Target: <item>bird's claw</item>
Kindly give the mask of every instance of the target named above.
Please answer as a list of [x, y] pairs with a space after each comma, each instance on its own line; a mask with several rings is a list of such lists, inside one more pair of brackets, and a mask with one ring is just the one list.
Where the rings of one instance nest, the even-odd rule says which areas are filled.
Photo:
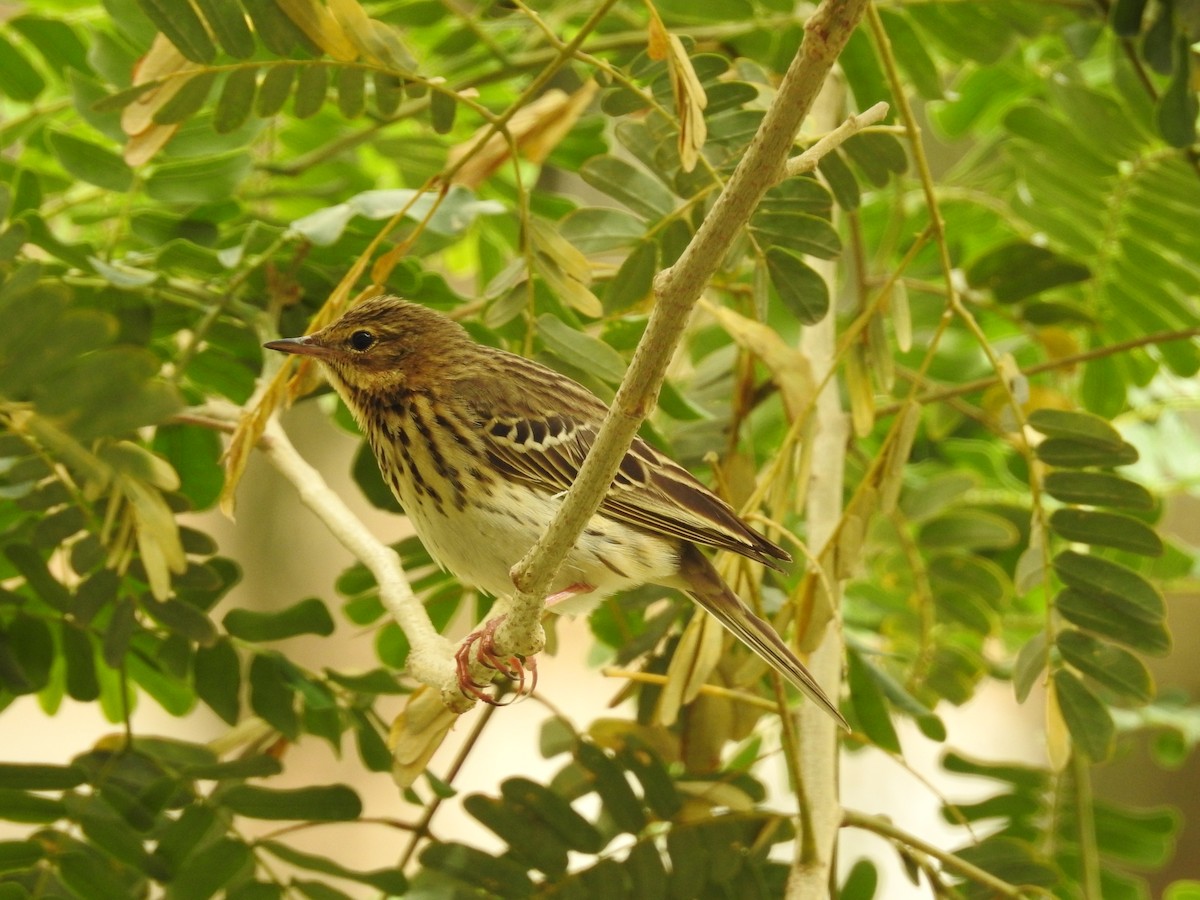
[[[501, 656], [495, 652], [495, 632], [505, 617], [501, 616], [487, 621], [483, 627], [468, 635], [455, 654], [457, 675], [460, 688], [464, 694], [494, 706], [507, 705], [523, 695], [530, 694], [536, 689], [537, 681], [536, 656], [525, 659], [515, 655]], [[479, 683], [470, 673], [473, 662], [497, 672], [517, 683], [516, 691], [508, 701], [501, 701], [497, 695], [487, 691], [488, 685]]]

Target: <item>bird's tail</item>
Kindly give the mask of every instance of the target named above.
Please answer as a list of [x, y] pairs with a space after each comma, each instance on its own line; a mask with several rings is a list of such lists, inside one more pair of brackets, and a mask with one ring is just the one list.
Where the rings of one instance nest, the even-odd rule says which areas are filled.
[[679, 576], [686, 582], [686, 591], [697, 603], [710, 613], [741, 642], [777, 670], [802, 692], [814, 701], [848, 731], [850, 727], [836, 705], [827, 695], [812, 675], [770, 625], [753, 613], [728, 587], [707, 558], [692, 544], [685, 542], [681, 551]]

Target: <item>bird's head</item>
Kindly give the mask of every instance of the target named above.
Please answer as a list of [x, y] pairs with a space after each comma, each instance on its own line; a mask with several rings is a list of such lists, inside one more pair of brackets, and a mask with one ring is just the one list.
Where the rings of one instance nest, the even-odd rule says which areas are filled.
[[446, 359], [452, 349], [471, 345], [470, 339], [462, 327], [439, 313], [420, 305], [389, 296], [380, 296], [366, 300], [323, 329], [303, 337], [282, 339], [264, 343], [265, 348], [314, 358], [327, 368], [336, 386], [353, 392], [382, 391], [412, 386], [426, 376], [434, 376], [432, 360]]

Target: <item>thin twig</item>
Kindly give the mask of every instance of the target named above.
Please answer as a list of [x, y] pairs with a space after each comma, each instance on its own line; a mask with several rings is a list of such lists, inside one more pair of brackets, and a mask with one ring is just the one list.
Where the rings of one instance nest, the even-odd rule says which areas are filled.
[[888, 114], [889, 106], [886, 102], [880, 101], [861, 114], [850, 116], [836, 128], [827, 134], [798, 156], [789, 160], [785, 167], [786, 177], [792, 177], [814, 170], [821, 159], [854, 135], [866, 127], [882, 120]]
[[301, 501], [316, 514], [333, 536], [372, 572], [378, 584], [381, 602], [409, 639], [412, 648], [408, 660], [410, 674], [418, 681], [439, 689], [457, 677], [452, 659], [453, 645], [436, 630], [424, 607], [413, 593], [395, 552], [376, 538], [327, 484], [318, 472], [299, 455], [276, 418], [272, 417], [267, 424], [258, 447], [275, 468], [294, 486]]
[[855, 827], [875, 833], [938, 860], [945, 869], [979, 884], [998, 896], [1020, 900], [1032, 895], [1020, 887], [1011, 884], [951, 853], [947, 852], [916, 836], [895, 826], [884, 818], [844, 809], [842, 816], [842, 827]]

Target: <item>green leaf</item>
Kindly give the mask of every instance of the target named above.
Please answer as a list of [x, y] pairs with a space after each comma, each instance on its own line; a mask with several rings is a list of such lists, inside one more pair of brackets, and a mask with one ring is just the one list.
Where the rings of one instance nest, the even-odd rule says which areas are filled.
[[1048, 788], [1051, 778], [1045, 769], [1035, 767], [1011, 764], [998, 764], [972, 759], [952, 751], [947, 753], [942, 762], [943, 768], [952, 773], [970, 775], [997, 780], [1023, 791], [1041, 791]]
[[489, 895], [496, 895], [516, 899], [534, 896], [534, 886], [524, 867], [505, 857], [495, 857], [469, 846], [455, 842], [429, 843], [420, 854], [420, 861], [423, 866], [447, 874], [461, 882], [483, 890]]
[[71, 608], [72, 600], [70, 593], [50, 572], [40, 554], [32, 547], [26, 544], [9, 544], [5, 549], [5, 555], [23, 577], [31, 590], [41, 599], [60, 612], [66, 612]]
[[1095, 596], [1106, 595], [1124, 602], [1132, 614], [1144, 621], [1159, 622], [1164, 618], [1164, 605], [1162, 597], [1152, 585], [1135, 572], [1123, 565], [1091, 555], [1083, 554], [1068, 550], [1060, 553], [1052, 561], [1055, 571], [1065, 584], [1081, 592]]
[[631, 834], [638, 834], [646, 824], [645, 813], [639, 800], [633, 792], [622, 771], [617, 765], [602, 749], [586, 740], [581, 740], [576, 744], [575, 755], [579, 762], [592, 775], [592, 787], [600, 797], [604, 810], [612, 819], [617, 828]]
[[978, 258], [967, 268], [966, 274], [969, 285], [978, 290], [990, 290], [998, 303], [1012, 303], [1060, 286], [1087, 280], [1092, 275], [1086, 266], [1061, 256], [1043, 247], [1024, 243], [1010, 243], [989, 251]]
[[505, 780], [501, 786], [502, 796], [510, 802], [529, 810], [538, 817], [573, 850], [587, 854], [598, 854], [606, 844], [605, 839], [598, 829], [576, 811], [566, 799], [545, 786], [526, 778], [514, 777]]
[[334, 623], [324, 603], [316, 598], [309, 598], [280, 610], [269, 612], [241, 609], [235, 609], [226, 614], [223, 623], [227, 631], [235, 637], [254, 642], [281, 640], [303, 634], [317, 634], [326, 637], [334, 632]]
[[63, 655], [66, 666], [66, 686], [68, 695], [74, 700], [85, 702], [96, 700], [99, 696], [100, 690], [95, 668], [95, 649], [86, 631], [72, 622], [65, 621], [61, 631]]
[[873, 676], [872, 668], [855, 649], [847, 647], [847, 679], [856, 719], [863, 731], [875, 745], [886, 751], [896, 754], [902, 753], [900, 744], [879, 684]]
[[145, 183], [147, 194], [156, 200], [169, 204], [213, 203], [222, 202], [235, 195], [244, 182], [251, 169], [251, 159], [246, 153], [238, 151], [217, 156], [159, 165]]
[[47, 791], [66, 791], [82, 785], [86, 779], [86, 773], [79, 767], [45, 764], [32, 764], [0, 763], [0, 788], [18, 790]]
[[[7, 840], [0, 842], [0, 872], [26, 869], [30, 869], [46, 857], [46, 849], [40, 842], [33, 840]], [[22, 891], [21, 896], [30, 896]], [[2, 56], [0, 56], [0, 63], [2, 63]]]
[[194, 680], [197, 694], [222, 720], [231, 725], [237, 724], [240, 711], [241, 670], [238, 656], [228, 638], [222, 638], [210, 646], [198, 648], [194, 662]]
[[374, 89], [373, 98], [379, 115], [386, 118], [394, 116], [399, 108], [403, 98], [403, 80], [391, 73], [376, 71], [372, 75]]
[[1114, 507], [1149, 511], [1154, 505], [1154, 498], [1143, 486], [1111, 473], [1095, 472], [1066, 472], [1054, 471], [1047, 475], [1044, 484], [1045, 489], [1050, 495], [1063, 502], [1106, 507]]
[[192, 509], [197, 511], [210, 508], [216, 501], [224, 482], [219, 462], [222, 451], [220, 437], [211, 429], [187, 425], [175, 425], [167, 424], [156, 428], [152, 447], [153, 451], [167, 460], [178, 475], [181, 483], [179, 490], [188, 500]]
[[153, 119], [154, 123], [159, 125], [178, 124], [190, 119], [204, 106], [216, 78], [216, 72], [204, 71], [190, 77], [177, 92], [166, 103], [154, 110]]
[[777, 211], [760, 208], [752, 218], [749, 226], [752, 233], [763, 246], [769, 249], [775, 247], [824, 259], [834, 259], [840, 254], [842, 247], [837, 232], [826, 218], [793, 210]]
[[1127, 445], [1120, 435], [1110, 423], [1099, 417], [1086, 412], [1049, 409], [1039, 409], [1030, 414], [1027, 421], [1030, 426], [1049, 438], [1065, 438], [1103, 450], [1116, 451]]
[[255, 53], [254, 38], [247, 25], [245, 16], [239, 5], [217, 0], [192, 0], [212, 30], [214, 36], [223, 50], [235, 59], [247, 59]]
[[364, 872], [350, 869], [326, 857], [304, 852], [273, 840], [263, 840], [257, 846], [293, 866], [328, 875], [369, 885], [388, 894], [402, 895], [408, 891], [407, 879], [399, 869], [381, 869], [376, 871]]
[[322, 822], [352, 821], [362, 814], [362, 802], [355, 791], [344, 785], [315, 786], [293, 789], [273, 789], [241, 784], [234, 784], [222, 788], [214, 793], [214, 800], [237, 814], [251, 818], [269, 820], [293, 820]]
[[632, 212], [649, 222], [655, 222], [668, 216], [674, 210], [676, 198], [661, 182], [644, 171], [623, 160], [609, 156], [599, 156], [588, 160], [581, 169], [579, 174], [587, 184], [627, 206]]
[[1127, 863], [1140, 869], [1158, 869], [1169, 863], [1174, 855], [1176, 839], [1182, 824], [1182, 818], [1178, 810], [1171, 807], [1131, 808], [1099, 801], [1094, 804], [1095, 824], [1098, 848], [1103, 855]]
[[1053, 685], [1058, 704], [1068, 729], [1075, 744], [1082, 753], [1094, 762], [1102, 762], [1112, 754], [1115, 737], [1115, 728], [1109, 711], [1079, 679], [1066, 670], [1059, 670], [1054, 674]]
[[1198, 104], [1192, 81], [1193, 63], [1189, 37], [1181, 34], [1177, 40], [1174, 56], [1174, 70], [1169, 83], [1160, 96], [1155, 116], [1159, 132], [1167, 143], [1176, 148], [1190, 147], [1197, 139], [1196, 123]]
[[1065, 629], [1056, 636], [1056, 644], [1065, 661], [1085, 675], [1111, 690], [1123, 699], [1130, 700], [1140, 704], [1150, 702], [1154, 695], [1153, 680], [1146, 666], [1134, 655], [1113, 645], [1073, 629]]
[[781, 247], [772, 247], [766, 251], [767, 270], [771, 282], [785, 308], [804, 325], [812, 325], [824, 318], [829, 308], [829, 291], [824, 279], [802, 259], [800, 255], [789, 249]]
[[682, 806], [682, 802], [674, 782], [662, 761], [652, 749], [631, 735], [618, 751], [617, 758], [620, 764], [634, 774], [641, 786], [645, 803], [654, 814], [663, 820], [671, 820], [678, 814]]
[[914, 29], [907, 17], [888, 8], [880, 8], [879, 13], [898, 63], [919, 95], [926, 100], [939, 100], [943, 95], [940, 74], [926, 47], [926, 42]]
[[248, 118], [253, 107], [257, 82], [257, 69], [253, 67], [232, 69], [226, 77], [214, 111], [213, 128], [219, 134], [228, 134], [240, 128]]
[[249, 847], [240, 840], [224, 836], [199, 849], [187, 857], [170, 882], [165, 895], [166, 900], [208, 900], [226, 887], [236, 876], [254, 865], [253, 854]]
[[296, 740], [300, 733], [300, 723], [296, 708], [295, 691], [288, 681], [281, 656], [261, 654], [253, 658], [250, 670], [250, 704], [253, 711], [291, 740]]
[[551, 313], [544, 313], [537, 319], [538, 333], [547, 350], [564, 361], [600, 378], [609, 383], [619, 383], [624, 374], [626, 365], [624, 358], [615, 350], [600, 339], [573, 328]]
[[1167, 887], [1163, 895], [1163, 900], [1200, 900], [1200, 880], [1178, 880]]
[[554, 878], [564, 875], [567, 869], [569, 847], [553, 831], [536, 818], [530, 820], [524, 808], [507, 801], [474, 793], [463, 799], [463, 809], [508, 844], [515, 859]]
[[316, 114], [324, 103], [328, 85], [328, 73], [324, 66], [306, 66], [299, 69], [293, 104], [293, 115], [298, 119], [306, 119]]
[[0, 820], [25, 824], [49, 824], [67, 816], [67, 808], [62, 800], [26, 791], [0, 788]]
[[1110, 10], [1109, 22], [1115, 34], [1120, 37], [1129, 38], [1136, 37], [1141, 33], [1143, 14], [1148, 0], [1115, 0]]
[[142, 604], [142, 609], [158, 622], [175, 633], [201, 646], [210, 646], [217, 640], [216, 627], [205, 613], [190, 604], [174, 598], [169, 598], [163, 601], [148, 600]]
[[361, 68], [353, 67], [343, 67], [338, 71], [336, 79], [337, 101], [340, 113], [346, 118], [355, 118], [361, 115], [365, 107], [365, 72]]
[[456, 116], [458, 104], [454, 95], [444, 90], [433, 90], [430, 95], [430, 109], [431, 123], [434, 131], [439, 134], [447, 134], [452, 130]]
[[645, 235], [645, 226], [639, 218], [623, 210], [595, 207], [583, 207], [570, 213], [559, 222], [559, 233], [583, 254], [596, 254], [628, 249], [638, 246]]
[[107, 148], [75, 137], [62, 132], [50, 131], [47, 135], [49, 145], [67, 172], [79, 179], [116, 193], [123, 193], [129, 190], [133, 181], [133, 172], [119, 156]]
[[704, 888], [708, 881], [707, 850], [697, 828], [675, 827], [667, 833], [667, 852], [672, 869], [667, 896], [674, 898], [702, 896]]
[[903, 146], [894, 135], [882, 133], [861, 132], [853, 136], [842, 145], [842, 150], [866, 175], [869, 181], [878, 187], [886, 186], [892, 174], [902, 174], [907, 168], [907, 157]]
[[1038, 631], [1022, 647], [1018, 654], [1012, 676], [1015, 698], [1022, 703], [1027, 699], [1033, 687], [1046, 669], [1049, 660], [1046, 635], [1045, 631]]
[[920, 533], [920, 543], [927, 549], [965, 550], [978, 549], [996, 549], [1014, 546], [1020, 537], [1019, 530], [1007, 519], [995, 514], [976, 509], [959, 509], [944, 514], [923, 524]]
[[854, 863], [841, 886], [838, 896], [838, 900], [872, 900], [876, 895], [878, 884], [878, 873], [876, 867], [870, 860], [860, 859]]
[[1048, 523], [1058, 535], [1068, 540], [1098, 546], [1110, 547], [1148, 556], [1161, 556], [1164, 548], [1161, 540], [1152, 528], [1137, 519], [1120, 514], [1071, 508], [1055, 510]]
[[858, 209], [861, 203], [861, 194], [858, 183], [851, 169], [839, 152], [835, 151], [823, 156], [818, 165], [818, 170], [828, 184], [838, 204], [843, 210], [850, 211]]
[[660, 853], [652, 841], [638, 841], [630, 850], [623, 867], [629, 878], [632, 897], [643, 898], [667, 898], [669, 879]]
[[310, 43], [302, 32], [282, 10], [277, 0], [242, 0], [241, 5], [249, 15], [254, 27], [254, 32], [272, 54], [281, 57], [289, 57], [296, 46], [311, 47]]
[[1112, 467], [1132, 464], [1138, 460], [1138, 451], [1131, 445], [1123, 443], [1119, 448], [1114, 449], [1100, 446], [1094, 442], [1066, 438], [1052, 437], [1040, 442], [1035, 449], [1035, 453], [1038, 458], [1049, 465], [1071, 468], [1084, 468], [1093, 466]]
[[296, 73], [296, 66], [281, 63], [268, 67], [258, 91], [256, 106], [256, 114], [264, 118], [272, 117], [281, 111], [291, 92]]
[[1171, 640], [1162, 620], [1147, 620], [1136, 614], [1131, 614], [1128, 604], [1111, 594], [1087, 594], [1071, 588], [1060, 591], [1055, 600], [1055, 609], [1066, 619], [1079, 627], [1152, 655], [1164, 655], [1170, 651]]
[[609, 313], [621, 312], [644, 301], [653, 291], [653, 279], [658, 267], [658, 247], [654, 242], [647, 240], [639, 243], [625, 259], [620, 268], [610, 282], [608, 288], [603, 297], [604, 310]]
[[153, 23], [182, 54], [193, 62], [207, 64], [215, 61], [216, 49], [211, 40], [206, 29], [190, 3], [173, 3], [168, 0], [136, 0], [137, 4]]
[[21, 51], [6, 39], [3, 33], [0, 33], [0, 95], [6, 96], [19, 103], [32, 103], [46, 86], [46, 82]]

